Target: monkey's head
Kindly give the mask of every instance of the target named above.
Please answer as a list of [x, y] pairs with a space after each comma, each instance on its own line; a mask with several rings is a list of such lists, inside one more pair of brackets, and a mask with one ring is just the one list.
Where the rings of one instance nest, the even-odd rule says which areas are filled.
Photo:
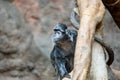
[[68, 40], [68, 35], [66, 34], [67, 26], [67, 25], [60, 23], [59, 23], [55, 25], [54, 29], [53, 42], [56, 43], [61, 43], [67, 40]]

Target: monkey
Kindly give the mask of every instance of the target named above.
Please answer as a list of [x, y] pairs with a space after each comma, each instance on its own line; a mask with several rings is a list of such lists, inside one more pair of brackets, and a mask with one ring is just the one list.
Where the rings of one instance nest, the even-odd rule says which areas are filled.
[[[54, 43], [54, 47], [50, 55], [52, 64], [54, 66], [55, 70], [58, 74], [59, 75], [61, 80], [65, 77], [70, 78], [69, 72], [70, 73], [72, 71], [74, 63], [74, 54], [75, 50], [76, 40], [78, 34], [76, 30], [68, 28], [68, 26], [64, 24], [60, 23], [59, 23], [55, 26], [54, 31], [53, 39], [52, 37]], [[106, 51], [111, 54], [114, 55], [114, 54], [111, 48], [109, 48], [107, 44], [102, 41], [102, 43], [98, 41], [100, 41], [102, 40], [97, 37], [94, 38], [98, 38], [97, 39], [96, 41], [100, 43], [104, 48], [105, 46]], [[110, 63], [112, 59], [110, 59], [107, 61], [107, 65], [110, 65]], [[109, 55], [110, 58], [114, 56]]]
[[[114, 59], [114, 53], [111, 47], [109, 47], [111, 46], [106, 43], [96, 35], [94, 36], [94, 40], [103, 46], [107, 52], [109, 57], [109, 61], [108, 59], [107, 64], [109, 66], [113, 63]], [[70, 20], [74, 28], [78, 30], [79, 28], [79, 24], [77, 20], [76, 21], [77, 12], [76, 14], [73, 10], [71, 13]], [[78, 7], [77, 3], [75, 2], [74, 6], [77, 7]]]
[[77, 31], [69, 28], [68, 27], [67, 25], [61, 23], [57, 23], [59, 24], [56, 24], [54, 30], [54, 34], [52, 38], [54, 43], [54, 47], [52, 51], [51, 52], [50, 56], [52, 65], [54, 66], [55, 70], [58, 74], [59, 75], [61, 80], [63, 79], [61, 78], [67, 77], [65, 78], [70, 78], [70, 77], [69, 73], [71, 72], [73, 68], [74, 56], [75, 47], [77, 34]]

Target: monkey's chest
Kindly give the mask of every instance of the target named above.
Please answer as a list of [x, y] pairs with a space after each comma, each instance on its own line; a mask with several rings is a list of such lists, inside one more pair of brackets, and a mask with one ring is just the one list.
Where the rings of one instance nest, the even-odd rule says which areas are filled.
[[65, 55], [73, 54], [74, 52], [74, 46], [73, 48], [72, 44], [65, 44], [67, 45], [63, 45], [62, 48], [63, 51]]

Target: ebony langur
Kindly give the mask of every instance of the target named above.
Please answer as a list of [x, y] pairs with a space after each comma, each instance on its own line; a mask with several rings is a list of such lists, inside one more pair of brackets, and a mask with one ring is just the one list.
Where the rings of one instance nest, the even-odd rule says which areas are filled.
[[67, 26], [67, 25], [60, 23], [59, 23], [55, 26], [54, 30], [54, 34], [52, 38], [54, 43], [54, 47], [52, 51], [50, 57], [51, 55], [51, 61], [54, 67], [56, 72], [57, 72], [61, 79], [64, 77], [70, 78], [69, 72], [70, 73], [72, 71], [73, 67], [73, 63], [74, 59], [73, 61], [75, 48], [77, 33], [78, 32], [72, 29], [69, 29]]
[[[74, 59], [74, 55], [76, 42], [77, 32], [76, 30], [68, 28], [68, 26], [64, 24], [60, 23], [59, 23], [55, 26], [54, 30], [54, 34], [52, 38], [54, 43], [54, 47], [50, 55], [51, 57], [51, 61], [54, 67], [56, 72], [57, 72], [60, 77], [61, 80], [65, 77], [70, 78], [69, 72], [70, 73], [72, 71], [73, 67], [74, 63], [73, 65]], [[105, 47], [106, 51], [108, 52], [109, 60], [107, 61], [107, 65], [110, 65], [113, 61], [113, 56], [110, 55], [114, 55], [113, 51], [110, 49], [112, 48], [110, 48], [100, 39], [99, 38], [96, 40], [97, 37], [95, 37], [95, 40]], [[102, 43], [100, 42], [102, 41]], [[112, 60], [111, 58], [112, 56]]]

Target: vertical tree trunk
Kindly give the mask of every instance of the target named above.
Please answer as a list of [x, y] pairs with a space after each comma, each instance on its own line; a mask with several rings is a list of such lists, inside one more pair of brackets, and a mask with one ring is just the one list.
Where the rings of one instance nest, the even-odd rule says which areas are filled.
[[103, 18], [105, 11], [104, 7], [101, 1], [102, 0], [77, 0], [78, 5], [79, 9], [80, 13], [79, 11], [81, 17], [80, 20], [80, 28], [78, 32], [78, 34], [76, 48], [74, 62], [74, 66], [72, 80], [87, 80], [88, 75], [89, 73], [91, 61], [91, 55], [92, 47], [91, 49], [94, 33], [95, 35], [95, 31], [97, 24], [101, 22]]

